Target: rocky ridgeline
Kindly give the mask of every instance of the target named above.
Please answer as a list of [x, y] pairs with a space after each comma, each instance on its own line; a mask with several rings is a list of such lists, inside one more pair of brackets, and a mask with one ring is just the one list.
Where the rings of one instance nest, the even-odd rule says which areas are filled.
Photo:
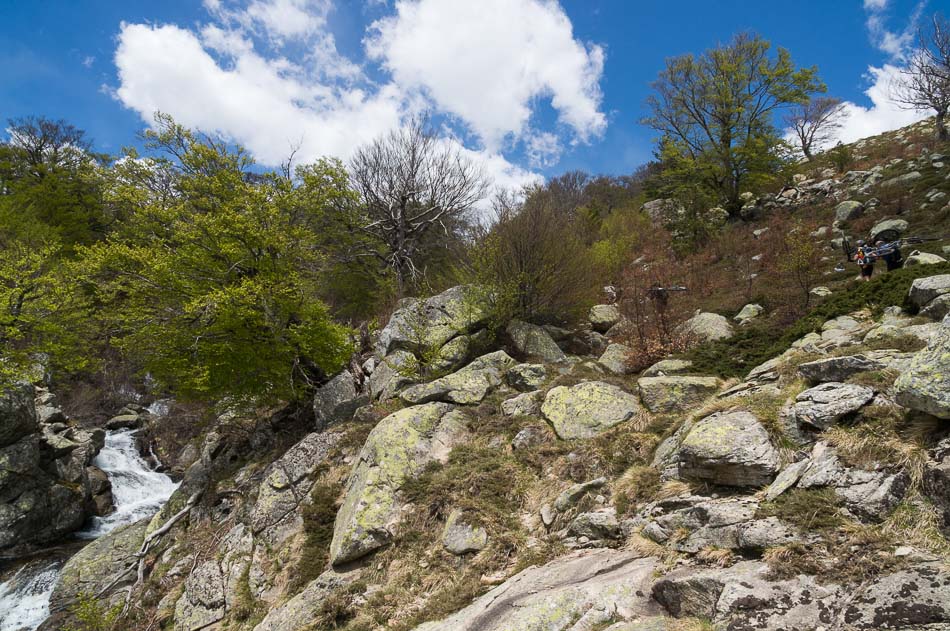
[[[429, 299], [404, 301], [377, 337], [373, 353], [329, 381], [315, 394], [313, 423], [289, 449], [277, 440], [300, 430], [279, 412], [225, 415], [192, 446], [196, 455], [178, 491], [158, 515], [94, 541], [68, 563], [53, 598], [54, 618], [43, 629], [59, 628], [79, 593], [94, 593], [120, 604], [127, 594], [162, 627], [183, 631], [232, 628], [285, 631], [307, 628], [343, 598], [358, 611], [406, 564], [424, 576], [429, 560], [381, 556], [418, 509], [405, 499], [406, 486], [475, 438], [486, 405], [521, 428], [512, 440], [500, 432], [489, 443], [501, 454], [562, 443], [573, 454], [619, 430], [664, 422], [667, 430], [632, 484], [625, 474], [570, 482], [549, 473], [516, 519], [530, 535], [509, 565], [481, 579], [488, 591], [448, 617], [422, 623], [418, 630], [633, 630], [690, 628], [705, 619], [727, 629], [933, 629], [950, 627], [950, 578], [946, 553], [917, 539], [895, 542], [871, 535], [904, 514], [932, 516], [934, 529], [950, 528], [950, 437], [918, 450], [904, 460], [860, 458], [862, 451], [842, 438], [855, 419], [909, 417], [945, 435], [950, 415], [950, 317], [934, 319], [950, 292], [950, 274], [915, 280], [909, 298], [927, 317], [912, 317], [893, 306], [877, 319], [862, 311], [833, 319], [736, 383], [694, 373], [688, 361], [668, 359], [635, 376], [625, 366], [631, 352], [613, 339], [626, 325], [616, 306], [600, 305], [591, 310], [589, 326], [575, 332], [513, 320], [497, 340], [489, 331], [490, 308], [476, 287], [457, 287]], [[430, 541], [462, 569], [487, 554], [498, 532], [461, 508], [449, 506], [440, 529], [429, 533]], [[733, 322], [717, 314], [699, 314], [683, 326], [700, 339], [725, 339], [762, 309], [747, 309]], [[40, 442], [37, 421], [28, 414], [7, 440]], [[516, 558], [543, 547], [556, 552], [520, 572]], [[332, 512], [316, 516], [318, 498], [329, 494]], [[416, 610], [425, 604], [425, 593], [405, 603]], [[625, 486], [635, 497], [620, 504]]]
[[105, 432], [100, 429], [82, 429], [70, 421], [56, 404], [55, 395], [45, 389], [24, 383], [10, 389], [0, 396], [0, 524], [0, 555], [14, 556], [35, 550], [44, 545], [59, 542], [66, 536], [82, 528], [89, 517], [107, 515], [113, 508], [110, 482], [104, 473], [91, 463], [104, 445]]

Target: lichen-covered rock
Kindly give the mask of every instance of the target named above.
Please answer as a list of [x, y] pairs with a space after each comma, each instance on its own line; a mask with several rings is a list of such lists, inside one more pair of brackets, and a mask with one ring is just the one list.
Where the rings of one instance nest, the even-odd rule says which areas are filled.
[[577, 537], [585, 537], [591, 540], [618, 539], [621, 535], [621, 528], [614, 508], [607, 508], [579, 514], [572, 520], [568, 528], [568, 534]]
[[852, 629], [940, 629], [950, 627], [950, 573], [938, 563], [921, 565], [876, 578], [857, 592], [843, 607], [843, 619]]
[[544, 393], [541, 391], [535, 391], [521, 394], [515, 397], [503, 401], [501, 405], [501, 410], [504, 415], [509, 416], [534, 416], [540, 414], [541, 404], [544, 398]]
[[946, 259], [938, 255], [930, 253], [915, 250], [907, 256], [904, 263], [904, 267], [911, 267], [919, 265], [931, 265], [945, 263]]
[[9, 387], [0, 394], [0, 447], [9, 445], [28, 435], [40, 431], [34, 402], [34, 390], [32, 385], [25, 383], [20, 383]]
[[886, 366], [882, 363], [862, 355], [854, 355], [825, 358], [800, 364], [798, 368], [799, 375], [812, 382], [842, 382], [857, 374], [867, 372], [883, 370]]
[[313, 401], [313, 407], [316, 425], [316, 429], [320, 431], [332, 423], [344, 420], [350, 417], [356, 409], [367, 402], [365, 398], [360, 398], [358, 394], [353, 376], [348, 370], [344, 370], [328, 382], [316, 390]]
[[870, 241], [873, 243], [878, 240], [878, 236], [885, 232], [892, 232], [900, 235], [906, 232], [909, 227], [909, 223], [902, 219], [893, 218], [880, 221], [873, 226], [869, 233]]
[[694, 408], [700, 403], [717, 392], [720, 386], [719, 380], [714, 377], [692, 376], [664, 376], [662, 377], [641, 377], [637, 382], [642, 403], [651, 412], [655, 414], [666, 414], [685, 411]]
[[609, 345], [599, 359], [599, 363], [613, 373], [622, 375], [632, 372], [630, 368], [630, 358], [633, 350], [624, 344], [614, 343]]
[[506, 372], [516, 361], [502, 351], [497, 351], [483, 356], [458, 371], [430, 382], [409, 387], [400, 394], [400, 398], [409, 403], [416, 404], [438, 401], [461, 404], [477, 404], [492, 390], [502, 384]]
[[537, 358], [547, 363], [555, 363], [564, 361], [566, 356], [543, 327], [517, 320], [512, 320], [506, 329], [507, 333], [518, 352], [525, 356]]
[[591, 307], [588, 317], [589, 322], [594, 330], [601, 333], [605, 333], [622, 320], [622, 316], [617, 305], [611, 304], [608, 305], [604, 304]]
[[700, 342], [717, 341], [731, 338], [735, 333], [732, 326], [724, 316], [717, 314], [704, 312], [697, 314], [685, 322], [677, 329], [679, 333]]
[[[80, 593], [101, 594], [135, 559], [134, 555], [141, 547], [149, 520], [145, 519], [133, 524], [120, 527], [92, 542], [70, 558], [63, 568], [58, 582], [51, 596], [50, 605], [52, 611], [66, 611], [75, 601]], [[135, 574], [130, 574], [122, 580], [116, 582], [109, 594], [103, 594], [102, 598], [107, 599], [110, 594], [135, 581]]]
[[297, 631], [308, 628], [322, 611], [327, 597], [335, 590], [350, 584], [359, 579], [359, 570], [340, 572], [331, 569], [324, 572], [305, 587], [302, 591], [286, 602], [271, 609], [260, 623], [254, 627], [254, 631]]
[[943, 516], [943, 524], [945, 528], [950, 528], [950, 438], [945, 438], [929, 453], [929, 457], [925, 464], [922, 486], [924, 492]]
[[385, 400], [394, 397], [400, 390], [413, 384], [418, 381], [419, 362], [411, 352], [398, 350], [383, 358], [374, 369], [369, 381], [370, 395], [375, 399]]
[[652, 377], [679, 374], [688, 372], [693, 366], [692, 362], [688, 360], [674, 359], [667, 359], [657, 362], [642, 372], [642, 377]]
[[395, 349], [422, 351], [439, 348], [456, 336], [477, 330], [490, 316], [490, 307], [487, 295], [478, 288], [470, 285], [456, 286], [426, 300], [408, 299], [402, 302], [380, 334], [376, 346], [377, 355], [384, 357]]
[[519, 573], [477, 599], [473, 603], [446, 619], [421, 625], [414, 631], [565, 631], [597, 628], [605, 623], [659, 615], [662, 610], [650, 599], [650, 586], [656, 561], [651, 558], [640, 558], [637, 553], [604, 549], [579, 551], [562, 557], [543, 566], [533, 566]]
[[479, 526], [473, 526], [466, 520], [464, 514], [461, 510], [455, 509], [450, 513], [442, 533], [442, 545], [449, 552], [456, 555], [462, 555], [483, 550], [488, 545], [488, 535], [486, 530]]
[[506, 379], [508, 384], [517, 390], [524, 392], [536, 390], [543, 385], [547, 378], [547, 372], [543, 364], [518, 364], [508, 369], [506, 373]]
[[679, 474], [684, 477], [702, 479], [719, 485], [745, 487], [754, 487], [769, 484], [778, 472], [780, 461], [778, 452], [773, 445], [766, 430], [752, 413], [741, 409], [734, 409], [710, 415], [694, 424], [678, 447]]
[[864, 211], [864, 204], [858, 201], [851, 200], [847, 201], [844, 201], [838, 204], [835, 209], [835, 221], [843, 223], [860, 217]]
[[310, 434], [293, 446], [282, 456], [269, 465], [264, 472], [264, 478], [260, 485], [256, 501], [250, 512], [250, 526], [253, 533], [262, 537], [271, 546], [278, 544], [302, 526], [301, 501], [309, 496], [312, 485], [311, 475], [324, 463], [343, 434], [315, 432]]
[[759, 304], [750, 303], [745, 305], [733, 319], [741, 325], [745, 325], [759, 317], [766, 310]]
[[428, 462], [445, 461], [451, 448], [467, 434], [467, 416], [445, 403], [429, 403], [400, 410], [383, 419], [370, 433], [348, 478], [344, 500], [336, 518], [330, 552], [331, 563], [337, 565], [357, 559], [386, 545], [391, 537], [391, 529], [398, 516], [398, 495], [405, 481], [417, 475]]
[[874, 390], [864, 386], [832, 382], [827, 382], [798, 394], [796, 400], [791, 409], [791, 417], [800, 425], [805, 425], [812, 429], [820, 431], [826, 429], [841, 419], [855, 412], [868, 403], [874, 398]]
[[607, 481], [603, 476], [595, 479], [573, 485], [561, 492], [556, 499], [554, 503], [554, 507], [558, 512], [563, 512], [569, 509], [581, 499], [589, 491], [603, 487]]
[[542, 414], [552, 425], [558, 436], [563, 439], [590, 438], [597, 435], [618, 424], [633, 418], [641, 409], [638, 398], [616, 386], [596, 381], [582, 383], [571, 387], [559, 386], [549, 390], [541, 409]]
[[900, 405], [930, 414], [939, 418], [950, 419], [950, 315], [944, 319], [938, 332], [931, 340], [926, 349], [920, 351], [913, 357], [909, 369], [901, 374], [894, 384], [895, 398]]

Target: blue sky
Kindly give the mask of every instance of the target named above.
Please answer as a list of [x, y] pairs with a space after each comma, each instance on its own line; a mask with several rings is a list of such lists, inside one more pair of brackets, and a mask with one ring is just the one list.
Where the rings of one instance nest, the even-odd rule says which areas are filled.
[[651, 157], [653, 133], [638, 123], [650, 85], [667, 56], [706, 49], [750, 29], [791, 51], [798, 65], [817, 65], [830, 93], [848, 100], [851, 114], [842, 131], [845, 141], [912, 122], [919, 114], [899, 110], [887, 102], [885, 85], [906, 53], [917, 15], [950, 10], [946, 0], [805, 0], [784, 3], [743, 0], [639, 2], [631, 0], [393, 0], [211, 0], [200, 1], [0, 0], [0, 118], [35, 114], [66, 119], [89, 132], [99, 150], [114, 153], [135, 140], [155, 109], [165, 110], [186, 124], [217, 132], [249, 147], [262, 163], [274, 164], [296, 144], [305, 160], [329, 153], [345, 158], [353, 148], [421, 110], [430, 112], [448, 142], [460, 144], [503, 185], [516, 185], [573, 168], [616, 174], [627, 173]]

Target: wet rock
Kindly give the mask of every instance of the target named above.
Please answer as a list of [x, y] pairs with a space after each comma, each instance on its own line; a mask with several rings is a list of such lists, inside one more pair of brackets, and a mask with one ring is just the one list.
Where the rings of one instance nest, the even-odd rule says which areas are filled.
[[754, 415], [746, 410], [736, 409], [714, 414], [699, 421], [689, 430], [676, 452], [680, 476], [706, 480], [715, 484], [727, 486], [761, 486], [771, 483], [779, 469], [779, 456], [765, 429]]
[[618, 424], [633, 418], [641, 409], [638, 398], [613, 385], [595, 381], [582, 383], [571, 387], [559, 386], [552, 389], [548, 392], [541, 409], [543, 415], [551, 423], [559, 437], [563, 439], [588, 438], [595, 436]]
[[714, 377], [690, 376], [665, 376], [661, 377], [641, 377], [637, 382], [642, 403], [653, 414], [668, 414], [693, 409], [699, 404], [717, 392], [720, 386], [719, 380]]

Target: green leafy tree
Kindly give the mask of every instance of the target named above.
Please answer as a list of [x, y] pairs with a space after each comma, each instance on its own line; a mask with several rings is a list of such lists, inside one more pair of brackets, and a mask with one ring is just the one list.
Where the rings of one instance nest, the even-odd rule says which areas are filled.
[[690, 163], [693, 181], [697, 179], [717, 197], [732, 216], [737, 216], [742, 205], [740, 195], [744, 188], [755, 185], [757, 179], [767, 177], [774, 166], [774, 154], [781, 141], [772, 121], [777, 111], [790, 105], [805, 102], [813, 92], [824, 90], [815, 68], [796, 68], [787, 49], [777, 48], [774, 54], [769, 42], [754, 34], [739, 34], [728, 44], [707, 51], [698, 57], [691, 54], [670, 58], [652, 86], [656, 92], [646, 101], [653, 114], [642, 121], [661, 133], [661, 158]]
[[272, 173], [257, 173], [245, 151], [185, 129], [167, 116], [158, 115], [156, 130], [145, 133], [146, 147], [155, 154], [143, 159], [133, 154], [116, 166], [115, 186], [110, 191], [110, 202], [123, 209], [128, 218], [105, 241], [83, 249], [74, 270], [97, 305], [108, 339], [159, 382], [184, 395], [208, 398], [227, 396], [261, 399], [293, 398], [302, 394], [311, 383], [339, 369], [351, 354], [348, 331], [332, 321], [328, 307], [319, 299], [326, 260], [319, 248], [318, 229], [335, 200], [347, 195], [345, 176], [338, 164], [324, 162], [305, 173], [306, 186], [295, 188], [290, 178]]

